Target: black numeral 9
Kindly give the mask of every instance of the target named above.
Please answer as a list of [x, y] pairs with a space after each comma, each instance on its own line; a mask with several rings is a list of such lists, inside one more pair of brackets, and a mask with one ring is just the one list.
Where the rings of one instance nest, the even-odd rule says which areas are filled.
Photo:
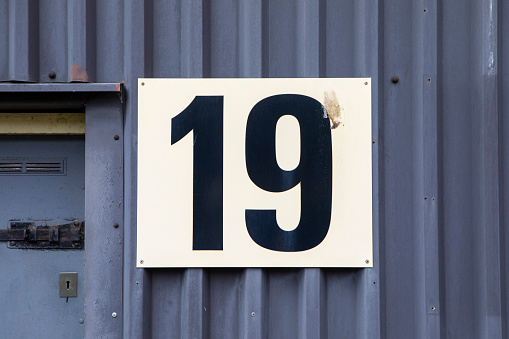
[[[301, 217], [298, 225], [293, 231], [286, 231], [280, 228], [277, 223], [275, 210], [246, 210], [245, 215], [247, 229], [252, 239], [261, 246], [271, 250], [289, 252], [309, 250], [322, 242], [328, 232], [331, 215], [332, 191], [332, 150], [329, 120], [323, 117], [322, 105], [314, 99], [306, 96], [289, 94], [269, 97], [260, 101], [251, 111], [248, 119], [246, 133], [246, 163], [249, 177], [259, 188], [272, 192], [283, 192], [301, 184]], [[275, 148], [276, 125], [279, 118], [285, 115], [292, 115], [299, 121], [301, 132], [301, 156], [299, 165], [292, 171], [282, 170], [277, 163]]]

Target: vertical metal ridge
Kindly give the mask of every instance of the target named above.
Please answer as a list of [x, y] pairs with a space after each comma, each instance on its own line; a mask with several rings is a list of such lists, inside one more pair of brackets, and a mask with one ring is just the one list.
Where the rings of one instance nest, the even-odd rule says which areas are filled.
[[14, 37], [14, 32], [11, 32], [10, 25], [10, 5], [9, 1], [0, 1], [0, 46], [5, 46], [0, 49], [0, 81], [10, 79], [10, 64], [11, 36]]
[[270, 13], [269, 0], [261, 0], [262, 11], [261, 18], [261, 24], [262, 34], [261, 43], [261, 47], [262, 61], [261, 59], [262, 67], [262, 78], [266, 78], [270, 77], [270, 47], [269, 49], [270, 43]]
[[505, 1], [501, 1], [498, 5], [498, 16], [497, 20], [498, 26], [497, 42], [498, 48], [497, 58], [498, 72], [497, 76], [498, 82], [499, 124], [499, 148], [500, 164], [499, 168], [500, 188], [500, 218], [501, 222], [500, 237], [501, 265], [500, 264], [501, 280], [502, 336], [506, 339], [509, 335], [509, 304], [508, 300], [509, 296], [509, 226], [508, 218], [509, 214], [509, 201], [508, 197], [509, 189], [509, 179], [506, 174], [509, 168], [509, 101], [504, 93], [509, 93], [509, 81], [505, 79], [508, 75], [509, 65], [509, 41], [504, 38], [504, 33], [509, 31], [509, 21], [506, 14], [509, 13], [509, 2]]
[[353, 10], [353, 31], [355, 36], [353, 45], [353, 55], [354, 65], [353, 76], [355, 77], [368, 76], [366, 70], [368, 66], [368, 61], [371, 55], [369, 54], [368, 49], [372, 46], [368, 46], [364, 41], [371, 41], [367, 37], [367, 32], [369, 28], [367, 24], [370, 20], [367, 16], [369, 12], [365, 1], [356, 1]]
[[185, 1], [181, 3], [181, 72], [181, 78], [198, 78], [204, 76], [203, 61], [203, 6], [201, 1], [197, 0], [193, 0], [189, 1]]
[[[156, 25], [155, 21], [154, 0], [147, 0], [140, 4], [134, 4], [125, 7], [129, 14], [125, 16], [127, 20], [134, 22], [137, 27], [143, 27], [143, 30], [139, 29], [133, 30], [133, 29], [125, 31], [131, 33], [125, 38], [127, 46], [131, 44], [136, 44], [136, 47], [143, 51], [139, 56], [129, 55], [129, 51], [133, 50], [131, 46], [127, 47], [125, 50], [126, 59], [134, 58], [144, 60], [139, 64], [136, 65], [140, 68], [143, 64], [143, 69], [136, 70], [144, 75], [142, 77], [154, 77], [154, 64], [156, 58], [154, 44], [154, 30]], [[133, 36], [135, 36], [143, 42], [143, 44], [128, 40]], [[137, 89], [137, 83], [133, 80], [134, 87]], [[126, 76], [129, 74], [126, 63]], [[137, 12], [141, 10], [142, 16]]]
[[436, 27], [437, 21], [437, 8], [435, 0], [424, 0], [413, 3], [412, 14], [414, 18], [413, 61], [412, 67], [415, 72], [412, 78], [415, 92], [412, 105], [414, 114], [413, 130], [414, 138], [413, 168], [414, 174], [414, 233], [413, 237], [414, 245], [413, 254], [415, 265], [414, 269], [415, 289], [415, 336], [421, 338], [440, 337], [440, 312], [439, 274], [438, 267], [439, 261], [438, 216], [437, 200], [438, 196], [437, 127], [437, 33]]
[[40, 6], [38, 1], [30, 1], [29, 4], [29, 10], [28, 37], [29, 41], [28, 60], [29, 60], [28, 67], [28, 77], [27, 81], [34, 82], [40, 81], [40, 68], [38, 59], [40, 58], [40, 30], [39, 32], [40, 27], [39, 8]]
[[318, 29], [319, 31], [318, 51], [319, 57], [318, 61], [319, 77], [325, 78], [327, 73], [327, 1], [321, 0], [319, 3], [319, 11], [318, 15], [319, 25]]
[[[39, 0], [39, 34], [43, 37], [39, 42], [39, 48], [41, 57], [39, 60], [39, 68], [41, 75], [39, 82], [68, 82], [70, 78], [68, 63], [68, 50], [67, 45], [69, 42], [68, 38], [69, 26], [67, 25], [68, 19], [68, 1]], [[55, 77], [50, 79], [49, 73], [54, 72]]]
[[300, 58], [297, 54], [298, 35], [296, 22], [298, 5], [297, 2], [285, 0], [276, 2], [267, 1], [267, 7], [263, 9], [266, 16], [263, 25], [267, 25], [264, 37], [264, 45], [268, 50], [264, 53], [268, 53], [267, 58], [267, 77], [294, 77], [298, 75], [297, 66], [297, 58]]
[[9, 10], [9, 42], [8, 46], [9, 60], [9, 78], [6, 80], [22, 81], [24, 82], [33, 80], [30, 76], [29, 72], [31, 60], [30, 59], [30, 51], [33, 46], [30, 46], [31, 39], [30, 38], [30, 12], [33, 6], [28, 0], [14, 1], [16, 0], [9, 0], [8, 8]]
[[318, 1], [311, 2], [304, 0], [300, 0], [296, 2], [296, 18], [295, 22], [296, 26], [295, 30], [296, 48], [296, 64], [295, 77], [319, 77], [320, 46], [320, 2]]
[[423, 155], [424, 159], [423, 188], [423, 201], [424, 251], [424, 260], [423, 264], [424, 274], [424, 293], [422, 303], [425, 310], [425, 328], [424, 337], [434, 337], [439, 338], [441, 334], [441, 315], [440, 264], [439, 211], [441, 200], [438, 187], [439, 165], [438, 114], [438, 84], [440, 80], [438, 76], [438, 0], [424, 0], [421, 7], [417, 8], [417, 14], [422, 17], [423, 36], [423, 74], [421, 81], [423, 88]]
[[67, 28], [68, 32], [67, 41], [67, 81], [88, 82], [88, 75], [86, 59], [87, 48], [86, 47], [86, 31], [87, 19], [86, 2], [71, 1], [67, 1]]
[[268, 334], [267, 330], [269, 315], [267, 304], [268, 290], [267, 276], [264, 270], [259, 268], [248, 268], [243, 271], [241, 282], [241, 288], [240, 311], [239, 320], [240, 324], [239, 329], [239, 338], [244, 339], [262, 339], [267, 338]]
[[[217, 78], [215, 77], [229, 78], [238, 77], [239, 73], [240, 33], [239, 18], [241, 15], [240, 8], [241, 4], [237, 1], [225, 0], [220, 1], [212, 1], [206, 8], [206, 14], [208, 18], [203, 23], [209, 26], [204, 26], [204, 66], [208, 61], [208, 66], [207, 77]], [[224, 13], [230, 14], [224, 17]]]
[[[384, 291], [385, 305], [381, 312], [385, 315], [386, 338], [414, 337], [416, 307], [415, 302], [416, 291], [414, 270], [415, 266], [413, 253], [414, 239], [414, 210], [413, 205], [414, 195], [413, 142], [414, 136], [412, 131], [414, 120], [412, 101], [414, 94], [414, 86], [412, 60], [412, 25], [412, 2], [404, 2], [384, 0], [384, 65], [384, 108], [383, 141], [384, 193], [381, 198], [384, 202], [384, 257]], [[396, 84], [390, 80], [392, 76], [398, 76], [399, 80]]]
[[380, 145], [379, 134], [381, 116], [383, 107], [379, 100], [379, 91], [383, 91], [379, 85], [379, 72], [382, 67], [378, 60], [383, 56], [383, 38], [379, 40], [380, 17], [383, 5], [376, 2], [358, 1], [353, 6], [355, 21], [364, 23], [364, 25], [356, 24], [354, 31], [358, 42], [355, 47], [356, 53], [361, 54], [356, 56], [355, 69], [355, 76], [371, 77], [372, 101], [372, 136], [373, 140], [372, 147], [372, 206], [373, 268], [357, 272], [358, 282], [356, 294], [357, 334], [358, 338], [381, 338], [381, 317], [380, 272], [382, 259], [379, 247], [380, 241], [380, 185], [382, 176], [379, 170], [382, 162], [379, 157], [379, 149]]
[[[101, 0], [97, 0], [96, 5], [96, 33], [95, 37], [96, 43], [96, 82], [122, 82], [125, 80], [124, 29], [124, 6], [128, 6], [127, 2], [119, 0], [110, 1]], [[134, 54], [140, 52], [130, 51]]]
[[376, 94], [373, 95], [373, 108], [378, 113], [372, 115], [373, 121], [373, 141], [375, 144], [373, 150], [373, 173], [378, 173], [374, 177], [373, 187], [374, 187], [373, 197], [377, 204], [373, 212], [373, 218], [374, 222], [378, 227], [373, 230], [373, 236], [374, 256], [378, 255], [378, 262], [375, 258], [374, 266], [378, 272], [378, 279], [372, 279], [373, 287], [377, 288], [379, 299], [378, 311], [379, 331], [376, 335], [381, 338], [387, 338], [387, 316], [385, 310], [387, 309], [386, 278], [385, 264], [387, 256], [385, 230], [386, 226], [385, 197], [385, 128], [386, 124], [385, 109], [386, 105], [385, 100], [386, 86], [390, 85], [386, 71], [385, 64], [385, 0], [381, 0], [378, 4], [377, 9], [375, 32], [377, 41], [377, 49], [378, 53], [372, 79], [372, 89]]
[[263, 29], [262, 25], [263, 17], [263, 0], [240, 0], [239, 5], [238, 34], [238, 47], [239, 71], [238, 76], [245, 78], [255, 78], [262, 77], [263, 69]]
[[358, 2], [350, 2], [325, 0], [319, 4], [323, 7], [324, 14], [323, 19], [320, 17], [320, 26], [323, 26], [324, 35], [320, 31], [320, 38], [324, 40], [322, 48], [325, 55], [320, 58], [326, 63], [322, 67], [325, 71], [324, 77], [354, 77], [355, 62], [353, 54], [355, 37], [354, 20], [355, 16], [354, 7]]
[[268, 270], [268, 302], [265, 308], [269, 313], [268, 322], [268, 338], [298, 338], [298, 333], [299, 307], [299, 275], [300, 269], [287, 269]]
[[[147, 31], [147, 26], [152, 27], [152, 0], [148, 1], [134, 1], [126, 2], [124, 8], [124, 26], [125, 86], [130, 89], [130, 95], [125, 104], [124, 151], [124, 193], [125, 197], [124, 224], [120, 226], [124, 233], [123, 298], [124, 315], [123, 330], [125, 337], [132, 339], [150, 338], [160, 325], [156, 320], [158, 314], [166, 314], [165, 310], [171, 306], [161, 307], [159, 302], [168, 300], [157, 294], [158, 289], [167, 288], [167, 281], [178, 281], [167, 295], [173, 296], [179, 292], [179, 282], [174, 275], [155, 275], [149, 270], [136, 268], [137, 228], [137, 161], [137, 115], [138, 93], [138, 78], [146, 76], [148, 56], [152, 59], [152, 49], [148, 49], [146, 40], [152, 41], [153, 37], [152, 31]], [[173, 307], [174, 313], [178, 313], [180, 307]], [[161, 276], [167, 279], [161, 282]], [[180, 271], [176, 276], [180, 279]]]
[[206, 78], [212, 77], [212, 38], [212, 11], [212, 1], [204, 1], [202, 0], [201, 4], [202, 10], [202, 17], [201, 15], [202, 27], [201, 37], [202, 39], [202, 73], [201, 77]]
[[437, 115], [436, 119], [437, 157], [437, 195], [436, 200], [437, 204], [438, 248], [438, 284], [439, 294], [438, 296], [440, 304], [438, 309], [440, 320], [440, 338], [446, 337], [447, 311], [446, 307], [445, 256], [446, 251], [445, 248], [446, 244], [445, 239], [445, 220], [444, 215], [445, 207], [444, 184], [445, 186], [444, 149], [444, 112], [443, 114], [444, 104], [443, 96], [444, 80], [443, 72], [444, 66], [444, 36], [443, 32], [444, 28], [444, 6], [443, 2], [437, 1], [433, 3], [435, 7], [436, 13], [435, 17], [437, 34], [436, 47], [436, 95]]
[[85, 4], [85, 16], [86, 20], [85, 41], [86, 52], [85, 56], [86, 60], [86, 69], [89, 81], [90, 82], [97, 82], [97, 4], [96, 0], [88, 0]]
[[[441, 70], [442, 100], [441, 111], [442, 145], [442, 168], [443, 176], [442, 201], [440, 205], [443, 209], [443, 241], [444, 245], [442, 261], [444, 269], [444, 299], [440, 309], [445, 320], [444, 333], [454, 333], [457, 337], [473, 338], [475, 330], [475, 316], [473, 264], [474, 259], [473, 250], [475, 238], [473, 228], [473, 214], [472, 197], [474, 193], [472, 164], [473, 160], [472, 123], [473, 110], [470, 93], [473, 81], [470, 62], [472, 50], [470, 35], [464, 33], [471, 31], [471, 8], [455, 2], [441, 2], [441, 10], [443, 18], [441, 35], [442, 43], [441, 59], [443, 66]], [[454, 40], [454, 44], [446, 43]]]
[[207, 270], [194, 268], [185, 269], [182, 280], [181, 325], [181, 332], [180, 334], [182, 339], [193, 338], [209, 338], [209, 320], [210, 316], [209, 295], [209, 279]]
[[473, 37], [474, 57], [472, 61], [473, 67], [474, 86], [472, 96], [474, 101], [472, 105], [474, 117], [473, 140], [479, 144], [474, 146], [474, 167], [476, 194], [473, 200], [473, 205], [478, 206], [474, 213], [474, 235], [476, 240], [474, 244], [474, 270], [475, 276], [474, 280], [476, 309], [476, 333], [477, 337], [502, 338], [500, 269], [500, 254], [499, 185], [498, 168], [499, 160], [498, 127], [499, 113], [497, 93], [497, 28], [497, 17], [496, 12], [498, 4], [495, 0], [472, 4], [473, 21], [477, 30]]
[[322, 338], [326, 337], [327, 329], [327, 317], [323, 316], [327, 313], [327, 304], [323, 301], [325, 300], [326, 290], [323, 286], [323, 274], [321, 268], [306, 268], [300, 270], [299, 274], [298, 313], [298, 338], [302, 339], [311, 338]]
[[183, 68], [183, 48], [186, 44], [183, 39], [185, 21], [183, 18], [183, 2], [178, 0], [166, 1], [156, 0], [149, 4], [153, 7], [151, 9], [147, 8], [152, 13], [147, 13], [153, 20], [149, 21], [146, 17], [146, 31], [145, 36], [146, 44], [145, 48], [146, 60], [146, 70], [152, 69], [146, 76], [169, 78], [176, 77], [184, 77], [182, 72]]

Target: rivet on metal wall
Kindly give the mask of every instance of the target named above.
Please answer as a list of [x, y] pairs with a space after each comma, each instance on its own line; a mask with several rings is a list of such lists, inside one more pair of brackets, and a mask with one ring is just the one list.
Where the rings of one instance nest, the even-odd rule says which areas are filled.
[[256, 313], [255, 315], [255, 312], [252, 312], [251, 315], [253, 317], [255, 317]]
[[119, 223], [114, 223], [113, 226], [114, 228], [118, 228], [119, 227]]
[[395, 75], [391, 77], [391, 82], [395, 84], [399, 82], [399, 77]]
[[52, 71], [48, 73], [48, 75], [50, 79], [55, 79], [56, 77], [56, 72]]
[[112, 315], [113, 318], [116, 318], [117, 317], [117, 313], [115, 312], [113, 312]]
[[119, 140], [119, 135], [114, 135], [114, 140]]

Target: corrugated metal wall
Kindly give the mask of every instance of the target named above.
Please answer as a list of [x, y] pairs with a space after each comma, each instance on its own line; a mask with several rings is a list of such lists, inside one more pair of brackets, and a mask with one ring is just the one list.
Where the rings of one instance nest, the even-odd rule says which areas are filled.
[[[500, 0], [387, 0], [327, 1], [307, 0], [117, 1], [107, 0], [0, 0], [0, 81], [41, 82], [125, 82], [127, 96], [125, 128], [125, 184], [124, 337], [129, 338], [455, 338], [499, 338], [508, 337], [508, 301], [509, 238], [505, 213], [509, 208], [505, 193], [509, 191], [509, 102], [503, 94], [509, 93], [508, 71], [509, 25], [509, 2]], [[373, 77], [374, 252], [374, 269], [179, 269], [135, 270], [137, 77]], [[397, 84], [390, 81], [394, 75], [399, 77]]]

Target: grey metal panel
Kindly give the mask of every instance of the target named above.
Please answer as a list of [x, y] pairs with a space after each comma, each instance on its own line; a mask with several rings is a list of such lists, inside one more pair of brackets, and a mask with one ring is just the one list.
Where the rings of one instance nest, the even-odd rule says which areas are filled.
[[[78, 338], [83, 337], [83, 308], [85, 297], [83, 285], [84, 250], [43, 250], [37, 249], [25, 250], [9, 248], [3, 241], [0, 246], [2, 281], [0, 285], [0, 297], [2, 304], [0, 311], [0, 338], [30, 338], [67, 337]], [[66, 157], [66, 175], [4, 175], [0, 177], [0, 229], [8, 229], [11, 220], [38, 221], [46, 220], [48, 225], [62, 224], [66, 220], [84, 220], [85, 193], [84, 154], [84, 136], [63, 137], [59, 136], [11, 136], [1, 135], [0, 140], [0, 158], [22, 157], [28, 160], [41, 157]], [[68, 299], [59, 297], [59, 272], [77, 272], [77, 296]]]
[[[506, 19], [509, 12], [509, 3], [506, 1], [498, 4], [498, 10], [501, 14], [498, 15], [497, 38], [498, 52], [496, 56], [498, 61], [498, 70], [497, 74], [498, 80], [497, 88], [499, 109], [501, 113], [499, 117], [499, 141], [500, 157], [499, 162], [500, 198], [500, 219], [501, 223], [500, 236], [501, 261], [500, 270], [501, 275], [502, 327], [502, 333], [504, 337], [508, 337], [508, 323], [509, 319], [508, 314], [509, 298], [509, 280], [506, 273], [509, 272], [509, 232], [509, 225], [507, 217], [509, 212], [509, 200], [506, 193], [509, 192], [509, 132], [509, 119], [507, 115], [509, 111], [509, 100], [503, 93], [509, 93], [509, 82], [503, 78], [508, 76], [509, 64], [509, 58], [507, 58], [509, 51], [509, 39], [507, 39], [509, 28], [509, 20]], [[506, 13], [505, 19], [502, 13]]]
[[9, 5], [8, 1], [0, 1], [0, 45], [5, 47], [0, 49], [0, 79], [5, 80], [10, 78], [9, 73], [9, 36]]
[[[39, 41], [39, 56], [40, 64], [39, 68], [41, 75], [41, 82], [65, 82], [69, 81], [69, 76], [67, 70], [67, 36], [68, 32], [67, 13], [67, 0], [39, 0], [39, 20], [41, 20], [41, 24], [39, 27], [40, 40]], [[53, 80], [49, 76], [49, 72], [54, 72], [56, 76]], [[50, 21], [51, 25], [43, 23]]]
[[125, 2], [121, 0], [97, 0], [95, 11], [96, 19], [96, 34], [95, 38], [96, 42], [95, 50], [96, 56], [95, 64], [96, 68], [95, 82], [121, 82], [124, 78], [124, 10]]
[[8, 30], [2, 31], [4, 36], [2, 40], [8, 40], [4, 37], [8, 36], [9, 43], [5, 46], [8, 51], [7, 60], [6, 64], [9, 64], [7, 77], [0, 80], [31, 81], [37, 81], [38, 66], [36, 62], [38, 58], [38, 45], [39, 41], [38, 30], [38, 10], [39, 6], [38, 2], [26, 0], [19, 1], [9, 0], [3, 0], [3, 5], [8, 7]]
[[[131, 338], [177, 336], [263, 338], [270, 337], [323, 337], [398, 338], [431, 337], [493, 338], [507, 336], [508, 279], [509, 263], [507, 227], [509, 146], [507, 110], [508, 31], [509, 2], [500, 0], [336, 1], [245, 0], [141, 1], [69, 0], [56, 9], [54, 21], [46, 19], [57, 2], [0, 0], [0, 43], [9, 49], [0, 49], [0, 81], [48, 81], [44, 77], [50, 69], [65, 69], [55, 81], [72, 81], [71, 64], [84, 67], [91, 82], [126, 82], [125, 150], [125, 192], [124, 333]], [[371, 77], [373, 82], [374, 240], [375, 268], [364, 270], [278, 270], [256, 269], [222, 270], [144, 270], [135, 269], [136, 213], [137, 77]], [[50, 52], [47, 37], [52, 34], [57, 37]], [[394, 74], [400, 77], [397, 84], [389, 80]]]
[[[85, 338], [122, 338], [123, 319], [122, 298], [123, 242], [123, 132], [123, 111], [119, 99], [112, 94], [104, 94], [99, 97], [87, 101], [86, 122], [85, 165], [86, 201], [85, 212], [87, 225], [85, 235], [87, 239], [85, 265]], [[119, 223], [119, 227], [114, 227], [115, 223]]]
[[86, 47], [86, 29], [87, 25], [86, 21], [87, 17], [86, 2], [77, 0], [67, 1], [67, 11], [66, 15], [67, 21], [66, 25], [67, 33], [67, 59], [66, 70], [69, 77], [67, 81], [75, 81], [86, 82], [89, 77], [87, 72]]
[[24, 93], [31, 92], [73, 92], [71, 93], [82, 92], [89, 93], [98, 92], [102, 93], [107, 92], [116, 92], [121, 95], [123, 88], [121, 84], [117, 83], [82, 84], [71, 84], [73, 85], [65, 84], [22, 84], [0, 83], [0, 92], [20, 92]]

